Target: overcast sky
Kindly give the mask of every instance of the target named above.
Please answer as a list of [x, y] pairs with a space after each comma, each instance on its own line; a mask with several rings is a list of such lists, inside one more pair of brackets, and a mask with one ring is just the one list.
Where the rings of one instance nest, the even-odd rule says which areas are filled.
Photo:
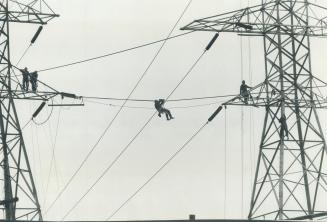
[[[163, 219], [187, 219], [189, 214], [196, 214], [198, 218], [245, 218], [248, 212], [253, 176], [264, 112], [260, 109], [244, 108], [244, 167], [241, 163], [241, 108], [230, 107], [223, 112], [195, 138], [189, 146], [133, 199], [114, 216], [112, 220]], [[20, 66], [37, 70], [108, 53], [164, 38], [168, 34], [187, 4], [189, 0], [48, 0], [49, 5], [61, 16], [48, 24], [22, 61]], [[216, 100], [175, 103], [168, 103], [167, 107], [189, 106], [208, 103], [216, 103], [212, 105], [184, 109], [171, 107], [174, 120], [168, 122], [163, 118], [155, 117], [122, 157], [66, 219], [71, 220], [104, 220], [112, 213], [142, 184], [201, 126], [223, 100]], [[31, 124], [23, 130], [42, 209], [46, 210], [100, 136], [119, 108], [85, 101], [85, 107], [63, 108], [54, 108], [50, 120], [42, 126]], [[172, 98], [184, 98], [233, 94], [238, 93], [242, 71], [245, 81], [256, 86], [264, 77], [262, 38], [243, 38], [243, 70], [241, 66], [241, 39], [235, 34], [221, 34], [214, 46], [202, 59], [188, 77], [172, 96]], [[58, 90], [70, 92], [83, 96], [94, 96], [126, 98], [161, 45], [157, 44], [111, 57], [74, 66], [40, 73], [39, 78]], [[53, 208], [44, 216], [44, 220], [60, 220], [133, 137], [151, 115], [154, 110], [125, 108], [101, 141], [88, 161]], [[168, 42], [132, 97], [145, 99], [166, 98], [202, 52], [214, 34], [197, 32]], [[195, 19], [217, 14], [247, 6], [248, 0], [194, 0], [173, 34], [183, 33], [178, 29]], [[38, 27], [34, 25], [14, 24], [11, 30], [12, 60], [16, 63]], [[323, 39], [312, 40], [313, 72], [327, 82], [326, 71], [327, 42]], [[24, 101], [17, 104], [22, 126], [27, 121], [39, 103]], [[43, 122], [52, 109], [48, 108], [35, 121]], [[55, 153], [55, 170], [49, 171], [53, 148]], [[152, 103], [130, 103], [129, 106], [153, 107]], [[226, 182], [225, 177], [225, 131], [227, 139]], [[323, 122], [327, 122], [325, 110], [320, 115]], [[244, 201], [242, 205], [242, 170], [244, 179], [243, 192]], [[256, 4], [261, 1], [250, 0], [250, 4]], [[60, 97], [53, 101], [60, 103]], [[110, 102], [117, 105], [122, 103]]]

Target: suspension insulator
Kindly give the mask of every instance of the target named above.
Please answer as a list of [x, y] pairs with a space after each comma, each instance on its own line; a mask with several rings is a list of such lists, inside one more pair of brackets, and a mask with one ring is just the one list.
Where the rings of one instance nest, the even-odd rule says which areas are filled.
[[245, 29], [252, 30], [253, 28], [253, 26], [252, 25], [248, 25], [243, 23], [238, 22], [237, 24], [236, 22], [236, 26], [237, 26], [241, 27]]
[[212, 46], [216, 40], [219, 36], [219, 33], [216, 33], [209, 43], [206, 48], [206, 51], [208, 51]]
[[74, 94], [62, 92], [61, 93], [62, 98], [66, 97], [69, 98], [74, 98], [74, 99], [78, 97]]
[[35, 118], [41, 111], [44, 107], [46, 103], [47, 102], [43, 101], [36, 111], [33, 113], [32, 117]]
[[34, 35], [31, 41], [31, 44], [35, 44], [34, 43], [38, 37], [41, 32], [43, 28], [43, 26], [39, 26], [38, 30], [37, 31]]
[[208, 122], [211, 122], [217, 115], [222, 109], [224, 107], [220, 106], [219, 106], [215, 112], [209, 117]]

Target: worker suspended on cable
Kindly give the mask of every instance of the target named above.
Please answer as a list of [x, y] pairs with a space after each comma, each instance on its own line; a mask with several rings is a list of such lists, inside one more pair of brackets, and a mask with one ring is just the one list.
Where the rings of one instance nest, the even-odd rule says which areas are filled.
[[247, 85], [246, 84], [244, 80], [243, 80], [241, 85], [240, 88], [240, 94], [244, 99], [244, 103], [247, 104], [248, 104], [249, 97], [251, 97], [250, 92], [249, 93], [248, 89], [252, 88]]
[[23, 77], [22, 80], [22, 88], [23, 90], [28, 91], [29, 85], [29, 78], [30, 74], [27, 67], [23, 68], [25, 69], [20, 69], [20, 73], [21, 72]]
[[35, 72], [30, 73], [30, 80], [33, 93], [34, 92], [36, 92], [38, 86], [37, 81], [38, 81], [37, 78], [38, 80], [38, 75], [37, 71], [33, 71]]
[[286, 118], [285, 114], [282, 114], [279, 120], [279, 121], [281, 125], [280, 133], [280, 137], [281, 139], [285, 137], [287, 137], [288, 139], [289, 135], [288, 128], [286, 120], [288, 119]]
[[167, 120], [175, 119], [174, 118], [173, 116], [172, 118], [171, 112], [167, 109], [163, 107], [163, 106], [165, 102], [165, 100], [164, 99], [161, 99], [153, 101], [155, 102], [155, 107], [158, 112], [158, 116], [161, 117], [161, 113], [162, 114], [164, 113], [166, 116]]

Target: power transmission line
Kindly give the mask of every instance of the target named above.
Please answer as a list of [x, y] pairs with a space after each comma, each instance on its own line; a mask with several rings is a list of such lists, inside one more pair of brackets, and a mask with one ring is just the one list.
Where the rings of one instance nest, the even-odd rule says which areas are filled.
[[[68, 211], [64, 216], [62, 219], [63, 220], [73, 211], [86, 196], [87, 194], [93, 190], [96, 185], [109, 171], [120, 158], [129, 148], [136, 139], [143, 131], [151, 121], [155, 115], [156, 115], [157, 111], [155, 111], [146, 122], [132, 139], [122, 150], [103, 172], [84, 194], [82, 196]], [[205, 53], [207, 51], [204, 51], [196, 60], [191, 67], [187, 72], [177, 84], [176, 86], [170, 93], [167, 97], [166, 99], [167, 101], [170, 97], [177, 89], [192, 71], [201, 59]]]
[[27, 53], [31, 46], [31, 43], [24, 51], [23, 53], [16, 64], [17, 67], [23, 58]]
[[75, 65], [92, 61], [97, 60], [119, 54], [134, 50], [152, 45], [162, 42], [165, 42], [169, 40], [173, 39], [190, 34], [191, 33], [195, 31], [191, 31], [189, 32], [188, 32], [172, 36], [170, 36], [171, 34], [167, 37], [163, 39], [161, 39], [151, 42], [140, 45], [125, 49], [102, 55], [86, 59], [73, 62], [65, 64], [47, 68], [39, 70], [38, 71], [38, 72], [42, 72], [46, 71], [53, 70], [66, 67]]
[[[119, 159], [128, 149], [130, 146], [135, 140], [142, 132], [151, 121], [156, 113], [155, 111], [153, 114], [133, 138], [127, 145], [119, 154], [109, 165], [96, 181], [91, 186], [83, 195], [64, 216], [62, 219], [63, 220], [69, 215], [84, 198], [95, 186], [106, 174]], [[220, 34], [216, 33], [204, 50], [201, 54], [192, 65], [190, 68], [170, 93], [165, 100], [168, 100], [171, 96], [183, 82], [189, 75], [204, 55], [212, 46]], [[181, 16], [175, 25], [176, 26], [178, 22], [191, 4], [192, 0], [190, 0], [188, 4], [184, 10]], [[209, 122], [221, 111], [217, 109], [217, 111], [209, 118]], [[127, 102], [125, 100], [124, 104]]]
[[[216, 101], [216, 102], [201, 104], [192, 105], [178, 106], [174, 106], [168, 108], [172, 109], [184, 109], [200, 107], [210, 106], [219, 104], [223, 101]], [[90, 100], [84, 100], [84, 102], [89, 103], [99, 104], [100, 105], [112, 107], [121, 107], [121, 105], [108, 103], [104, 103]], [[137, 109], [152, 110], [156, 109], [154, 107], [142, 106], [126, 106], [125, 104], [124, 108]]]
[[[107, 132], [111, 127], [123, 109], [128, 100], [125, 100], [122, 106], [117, 112], [114, 117], [110, 122], [98, 139], [94, 145], [83, 160], [77, 169], [68, 181], [64, 187], [59, 193], [48, 209], [47, 209], [45, 213], [46, 213], [51, 209], [67, 188], [87, 161], [94, 151]], [[153, 64], [162, 50], [168, 40], [172, 38], [176, 38], [177, 36], [171, 37], [171, 35], [175, 29], [177, 25], [189, 7], [193, 0], [189, 0], [188, 4], [186, 6], [176, 22], [170, 31], [165, 39], [155, 42], [155, 43], [160, 42], [162, 42], [162, 44], [157, 51], [147, 67], [129, 94], [127, 98], [128, 99], [130, 98]], [[44, 71], [52, 69], [59, 68], [80, 63], [97, 59], [109, 56], [110, 55], [117, 54], [118, 52], [114, 53], [112, 53], [102, 56], [69, 64], [67, 64], [63, 66], [59, 66], [44, 70], [40, 71]], [[134, 47], [129, 49], [123, 50], [118, 53], [120, 53], [124, 51], [128, 51], [137, 48], [144, 47], [145, 45], [141, 45], [143, 46]], [[183, 33], [185, 34], [177, 35], [179, 36], [184, 35], [189, 33]], [[70, 213], [73, 208], [68, 212]], [[147, 45], [151, 44], [149, 43], [148, 43]]]
[[[108, 97], [82, 96], [81, 97], [81, 98], [88, 99], [102, 100], [121, 101], [126, 101], [124, 100], [135, 102], [149, 102], [153, 103], [155, 99], [134, 99], [122, 98]], [[174, 102], [185, 101], [200, 100], [213, 99], [217, 98], [221, 98], [234, 97], [239, 96], [239, 94], [230, 94], [228, 95], [218, 95], [214, 96], [198, 97], [187, 98], [173, 99], [166, 100], [166, 102]]]
[[106, 219], [106, 221], [110, 220], [113, 216], [117, 214], [120, 210], [134, 198], [140, 191], [156, 177], [171, 161], [175, 159], [178, 154], [193, 140], [205, 127], [208, 123], [207, 121], [206, 123], [199, 128], [181, 147], [166, 161], [162, 164], [160, 168], [158, 168], [152, 176], [144, 183], [127, 199]]

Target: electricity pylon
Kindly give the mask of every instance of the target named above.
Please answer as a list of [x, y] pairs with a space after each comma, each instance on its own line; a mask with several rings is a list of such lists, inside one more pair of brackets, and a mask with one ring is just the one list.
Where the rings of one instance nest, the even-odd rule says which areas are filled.
[[[310, 45], [310, 37], [327, 37], [327, 9], [306, 0], [272, 0], [263, 2], [259, 5], [197, 20], [182, 28], [182, 30], [188, 30], [218, 32], [230, 32], [237, 33], [242, 36], [258, 36], [263, 38], [265, 65], [265, 74], [263, 82], [249, 90], [248, 102], [243, 96], [239, 96], [229, 101], [224, 105], [233, 105], [265, 107], [265, 114], [262, 134], [248, 218], [253, 219], [271, 219], [275, 220], [290, 219], [311, 219], [319, 216], [326, 215], [327, 186], [326, 143], [319, 120], [317, 109], [325, 108], [326, 101], [320, 91], [321, 87], [326, 86], [324, 82], [313, 75], [311, 70]], [[285, 114], [288, 130], [281, 123], [281, 118]]]
[[50, 97], [56, 95], [56, 91], [41, 93], [27, 93], [22, 90], [17, 76], [13, 76], [15, 66], [12, 65], [10, 58], [10, 33], [9, 29], [12, 22], [19, 23], [45, 24], [52, 19], [57, 16], [43, 0], [34, 0], [29, 4], [24, 4], [17, 0], [2, 0], [0, 3], [0, 94], [0, 122], [1, 140], [0, 138], [1, 149], [0, 156], [3, 173], [0, 180], [4, 187], [4, 191], [0, 201], [0, 208], [3, 212], [3, 219], [13, 221], [20, 219], [29, 220], [42, 220], [42, 216], [39, 202], [32, 174], [27, 152], [22, 133], [22, 129], [19, 121], [15, 104], [15, 99], [34, 99], [45, 100]]

